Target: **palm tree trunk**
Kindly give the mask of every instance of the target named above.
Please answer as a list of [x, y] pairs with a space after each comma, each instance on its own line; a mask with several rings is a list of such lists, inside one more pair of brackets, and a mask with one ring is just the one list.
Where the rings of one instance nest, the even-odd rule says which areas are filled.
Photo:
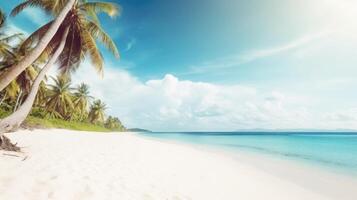
[[14, 113], [16, 111], [20, 102], [20, 97], [21, 99], [22, 95], [23, 92], [21, 88], [17, 98], [13, 111]]
[[39, 57], [45, 49], [57, 31], [67, 15], [72, 8], [76, 0], [68, 0], [67, 4], [66, 5], [51, 25], [48, 30], [41, 39], [35, 48], [26, 56], [18, 63], [10, 67], [8, 71], [4, 73], [0, 76], [0, 91], [1, 91], [13, 80]]
[[69, 28], [67, 28], [64, 33], [62, 37], [61, 42], [57, 48], [55, 52], [46, 65], [43, 67], [41, 71], [36, 78], [26, 99], [22, 105], [20, 106], [18, 110], [9, 116], [4, 119], [0, 121], [0, 137], [3, 133], [12, 131], [18, 128], [25, 119], [30, 112], [33, 104], [35, 100], [40, 85], [49, 69], [53, 66], [59, 56], [62, 52], [64, 48], [69, 30]]

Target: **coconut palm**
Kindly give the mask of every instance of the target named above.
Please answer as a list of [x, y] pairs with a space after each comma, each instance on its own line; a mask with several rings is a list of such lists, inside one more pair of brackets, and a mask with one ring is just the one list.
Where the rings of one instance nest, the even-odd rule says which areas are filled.
[[26, 1], [17, 6], [13, 11], [12, 14], [15, 15], [27, 7], [34, 6], [38, 6], [49, 12], [54, 13], [56, 18], [50, 23], [46, 32], [37, 43], [34, 49], [19, 62], [12, 66], [9, 70], [4, 73], [0, 75], [0, 92], [13, 80], [39, 57], [46, 48], [57, 32], [59, 28], [69, 12], [73, 7], [76, 0], [26, 0]]
[[49, 91], [47, 104], [46, 108], [51, 116], [54, 117], [58, 117], [66, 119], [70, 118], [69, 117], [69, 113], [73, 110], [74, 106], [73, 101], [73, 96], [71, 92], [72, 91], [70, 78], [67, 76], [58, 76], [55, 78], [51, 77], [54, 83], [55, 84], [49, 84]]
[[[23, 98], [29, 94], [30, 90], [32, 85], [40, 70], [41, 69], [37, 66], [43, 63], [44, 62], [45, 58], [41, 58], [31, 65], [24, 71], [14, 80], [10, 83], [10, 85], [6, 87], [4, 91], [8, 91], [12, 89], [16, 88], [17, 99], [16, 104], [14, 109], [15, 111], [20, 102], [21, 104]], [[5, 57], [5, 59], [2, 63], [1, 61], [0, 64], [3, 67], [0, 69], [0, 73], [3, 73], [5, 71], [15, 63], [19, 62], [27, 53], [31, 51], [31, 49], [30, 48], [26, 49], [20, 49], [21, 45], [21, 42], [16, 48], [12, 48], [14, 49], [12, 54]]]
[[122, 125], [121, 121], [118, 119], [120, 118], [109, 116], [106, 121], [104, 125], [106, 128], [111, 129], [122, 130], [125, 128]]
[[102, 123], [104, 122], [105, 116], [105, 111], [107, 108], [105, 103], [100, 100], [95, 100], [90, 107], [90, 109], [88, 117], [90, 122], [95, 124]]
[[[4, 97], [13, 100], [15, 94], [16, 101], [11, 104], [15, 104], [13, 107], [14, 112], [22, 102], [25, 97], [29, 94], [31, 87], [40, 70], [39, 65], [46, 61], [46, 57], [42, 56], [36, 61], [27, 68], [14, 80], [3, 90]], [[10, 67], [17, 63], [30, 52], [32, 48], [22, 48], [22, 44], [23, 40], [21, 36], [23, 34], [17, 34], [20, 42], [19, 44], [12, 48], [12, 53], [5, 56], [3, 61], [0, 64], [0, 74], [6, 72], [8, 69]]]
[[33, 104], [36, 98], [36, 95], [40, 87], [41, 83], [45, 77], [46, 73], [55, 62], [56, 60], [62, 52], [64, 48], [68, 34], [69, 29], [67, 28], [63, 34], [63, 35], [60, 41], [61, 41], [56, 50], [49, 61], [47, 63], [42, 69], [34, 81], [29, 94], [24, 102], [17, 111], [0, 121], [0, 137], [2, 133], [11, 131], [18, 128], [25, 119], [30, 112]]
[[76, 91], [74, 94], [74, 104], [76, 112], [77, 114], [78, 112], [78, 117], [80, 121], [84, 120], [87, 117], [88, 113], [87, 111], [89, 103], [89, 100], [93, 98], [93, 97], [89, 95], [89, 87], [87, 84], [81, 83], [81, 84], [77, 86]]
[[[69, 28], [69, 33], [64, 51], [58, 59], [60, 67], [63, 73], [74, 72], [85, 57], [87, 55], [98, 72], [102, 73], [103, 69], [103, 58], [97, 46], [96, 41], [97, 40], [110, 50], [116, 57], [120, 57], [118, 51], [114, 43], [107, 33], [106, 34], [102, 28], [96, 14], [102, 11], [112, 17], [116, 16], [120, 10], [116, 4], [104, 2], [88, 2], [81, 0], [76, 2], [76, 6], [72, 9], [55, 36], [43, 53], [50, 55], [52, 51], [57, 45], [59, 40], [55, 38], [59, 38], [62, 36], [62, 32], [65, 28]], [[24, 47], [34, 45], [47, 31], [51, 22], [36, 30], [24, 43]]]
[[[21, 107], [26, 107], [18, 110], [21, 113], [14, 113], [14, 116], [10, 116], [0, 122], [0, 129], [5, 127], [9, 131], [22, 123], [22, 122], [31, 110], [39, 85], [49, 68], [57, 61], [63, 73], [69, 73], [75, 71], [78, 67], [81, 61], [88, 55], [93, 65], [101, 74], [103, 70], [103, 58], [96, 44], [96, 39], [103, 43], [115, 56], [119, 57], [118, 51], [114, 43], [111, 39], [101, 28], [96, 13], [100, 12], [104, 12], [113, 17], [118, 12], [118, 8], [115, 4], [102, 2], [87, 2], [83, 0], [76, 2], [76, 6], [72, 9], [57, 32], [52, 39], [43, 53], [46, 56], [50, 57], [50, 59], [38, 76], [39, 81], [35, 81], [29, 97]], [[33, 33], [23, 44], [24, 47], [32, 46], [33, 42], [43, 38], [46, 33], [49, 29], [52, 22], [50, 22]], [[64, 42], [63, 48], [58, 48], [61, 46], [58, 42]], [[52, 52], [56, 49], [55, 53]]]

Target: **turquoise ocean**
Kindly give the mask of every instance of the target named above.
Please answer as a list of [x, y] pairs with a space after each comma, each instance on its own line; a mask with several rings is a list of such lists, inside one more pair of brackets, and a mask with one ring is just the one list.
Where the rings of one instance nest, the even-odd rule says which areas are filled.
[[315, 133], [300, 132], [292, 133], [275, 133], [271, 132], [267, 133], [257, 132], [202, 132], [158, 133], [152, 132], [147, 133], [140, 133], [140, 135], [163, 140], [175, 141], [229, 151], [231, 153], [238, 153], [243, 151], [253, 153], [264, 155], [269, 155], [278, 158], [287, 159], [322, 167], [326, 169], [333, 169], [342, 172], [357, 175], [357, 133]]

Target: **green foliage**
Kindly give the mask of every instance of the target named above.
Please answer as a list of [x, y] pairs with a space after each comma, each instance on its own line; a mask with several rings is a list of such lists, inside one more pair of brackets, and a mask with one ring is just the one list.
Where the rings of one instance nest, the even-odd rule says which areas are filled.
[[[119, 13], [119, 6], [111, 2], [88, 2], [84, 0], [80, 0], [75, 3], [76, 4], [67, 16], [56, 34], [48, 45], [43, 54], [50, 56], [53, 50], [57, 47], [60, 42], [60, 39], [65, 29], [68, 27], [69, 31], [64, 49], [56, 62], [63, 73], [69, 73], [74, 72], [85, 58], [89, 58], [93, 67], [95, 67], [99, 74], [103, 75], [103, 67], [104, 59], [100, 51], [98, 44], [100, 43], [110, 51], [115, 57], [119, 58], [119, 52], [114, 42], [102, 28], [100, 24], [98, 14], [102, 13], [115, 18]], [[49, 1], [27, 0], [14, 8], [11, 14], [16, 15], [28, 7], [37, 7], [55, 16], [59, 14], [59, 13], [65, 5], [66, 0], [53, 0]], [[50, 27], [52, 22], [49, 22], [41, 27], [29, 36], [24, 42], [22, 46], [26, 47], [34, 45], [40, 40]]]
[[34, 107], [34, 109], [33, 107], [30, 115], [34, 117], [41, 118], [45, 118], [47, 115], [47, 111], [45, 109], [37, 107]]
[[[93, 66], [102, 74], [104, 60], [97, 43], [103, 44], [115, 57], [119, 57], [119, 53], [116, 46], [107, 33], [102, 29], [97, 14], [103, 13], [113, 17], [117, 16], [120, 11], [119, 6], [113, 3], [107, 2], [88, 2], [85, 0], [79, 0], [72, 9], [50, 42], [37, 60], [27, 67], [28, 68], [12, 81], [4, 90], [0, 91], [0, 119], [5, 117], [16, 111], [26, 98], [36, 77], [37, 77], [41, 69], [38, 67], [47, 61], [57, 47], [64, 32], [68, 27], [70, 31], [67, 37], [66, 44], [60, 56], [57, 61], [57, 63], [63, 73], [55, 78], [53, 78], [52, 84], [46, 83], [47, 78], [41, 83], [31, 112], [25, 122], [25, 126], [37, 128], [63, 128], [76, 130], [95, 131], [122, 131], [126, 130], [118, 118], [109, 116], [106, 120], [106, 104], [100, 100], [91, 101], [93, 97], [89, 96], [89, 86], [83, 83], [76, 88], [72, 88], [70, 78], [71, 72], [75, 71], [86, 57], [90, 58]], [[4, 27], [6, 16], [0, 9], [0, 74], [4, 75], [10, 68], [24, 58], [40, 40], [47, 31], [53, 21], [46, 24], [41, 27], [24, 40], [21, 33], [11, 35], [7, 35], [4, 31]], [[37, 7], [56, 17], [61, 11], [68, 0], [52, 0], [48, 1], [36, 0], [26, 0], [15, 7], [11, 14], [13, 17], [28, 7]], [[14, 45], [13, 39], [19, 40], [18, 44]]]
[[[45, 85], [41, 102], [34, 106], [29, 117], [28, 116], [24, 123], [24, 127], [31, 128], [58, 128], [75, 130], [103, 132], [118, 131], [126, 131], [126, 129], [117, 117], [109, 116], [106, 120], [105, 116], [106, 104], [100, 100], [96, 100], [89, 106], [92, 98], [89, 94], [89, 87], [84, 84], [80, 84], [74, 91], [71, 87], [70, 80], [59, 76], [57, 79], [54, 79], [54, 85]], [[16, 98], [4, 98], [5, 93], [0, 91], [0, 119], [5, 117], [11, 114], [16, 103]]]
[[0, 107], [0, 118], [3, 118], [11, 114], [11, 112], [4, 110], [6, 109], [1, 109]]
[[113, 130], [117, 130], [124, 131], [125, 129], [125, 127], [124, 127], [119, 119], [120, 118], [109, 116], [106, 121], [104, 125], [107, 128]]
[[24, 123], [25, 127], [32, 128], [51, 128], [66, 129], [84, 131], [104, 132], [108, 132], [117, 131], [114, 129], [109, 129], [99, 125], [94, 124], [87, 122], [69, 121], [61, 119], [49, 118], [41, 118], [30, 116], [29, 116]]
[[[82, 131], [105, 132], [122, 132], [127, 130], [125, 128], [121, 123], [120, 126], [110, 127], [105, 126], [96, 124], [93, 124], [89, 122], [74, 121], [70, 121], [61, 119], [51, 118], [44, 117], [45, 114], [43, 109], [35, 108], [34, 110], [33, 108], [31, 115], [27, 117], [23, 125], [23, 127], [28, 128], [42, 128], [40, 129], [47, 128], [67, 129], [74, 130]], [[0, 118], [4, 118], [12, 113], [1, 108], [0, 109]]]
[[76, 87], [74, 94], [73, 101], [75, 108], [75, 115], [72, 114], [72, 115], [71, 119], [75, 119], [81, 121], [85, 120], [87, 118], [88, 114], [89, 101], [93, 98], [90, 94], [89, 90], [89, 86], [84, 83], [82, 83]]
[[49, 84], [48, 87], [49, 88], [48, 93], [48, 98], [46, 104], [46, 108], [51, 116], [55, 117], [59, 117], [65, 119], [70, 119], [70, 116], [74, 108], [73, 101], [73, 95], [71, 91], [71, 81], [69, 77], [65, 76], [58, 76], [55, 78], [51, 77], [54, 82], [54, 84]]
[[107, 110], [106, 104], [100, 100], [95, 100], [91, 106], [90, 105], [90, 109], [89, 113], [88, 118], [91, 123], [98, 124], [103, 124], [105, 119], [105, 113], [104, 115], [106, 108]]

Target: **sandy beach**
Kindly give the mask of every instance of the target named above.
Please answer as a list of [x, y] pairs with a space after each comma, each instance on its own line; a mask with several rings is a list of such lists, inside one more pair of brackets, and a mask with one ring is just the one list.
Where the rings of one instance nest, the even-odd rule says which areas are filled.
[[[168, 200], [190, 199], [195, 200], [235, 200], [239, 199], [250, 200], [287, 200], [355, 199], [356, 192], [347, 193], [345, 198], [339, 198], [314, 189], [310, 189], [287, 179], [248, 163], [222, 155], [218, 152], [206, 151], [183, 145], [152, 140], [129, 133], [91, 133], [62, 130], [42, 130], [30, 131], [26, 130], [7, 135], [14, 141], [23, 147], [24, 154], [15, 154], [20, 157], [7, 155], [7, 152], [0, 151], [0, 200], [38, 200], [47, 199], [68, 200], [93, 199], [104, 200], [108, 199], [135, 200], [147, 199]], [[351, 182], [346, 182], [345, 187], [354, 187]]]

